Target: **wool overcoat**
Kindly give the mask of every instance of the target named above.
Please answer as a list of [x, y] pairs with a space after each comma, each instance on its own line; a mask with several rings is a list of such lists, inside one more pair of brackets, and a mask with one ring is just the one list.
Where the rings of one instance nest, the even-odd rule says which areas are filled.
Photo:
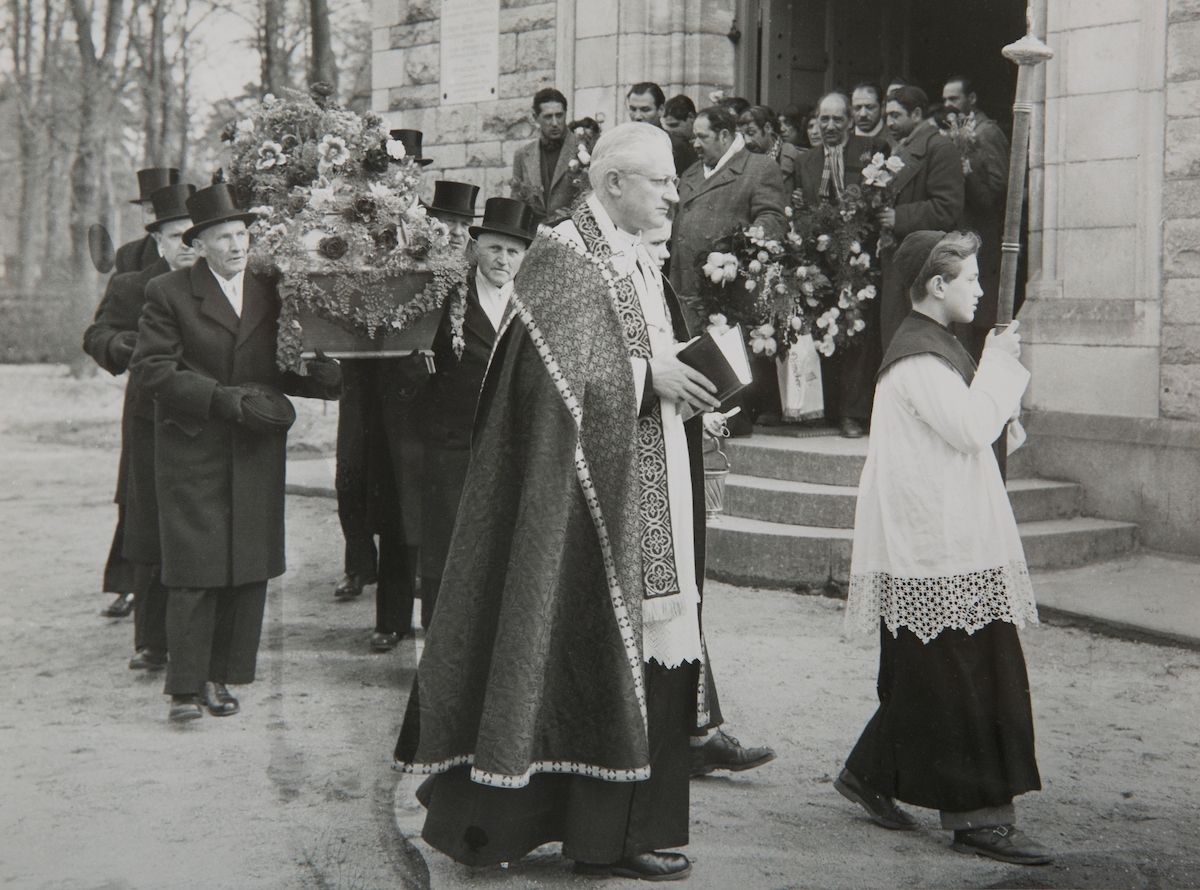
[[[153, 564], [158, 562], [159, 554], [156, 496], [154, 486], [154, 399], [145, 392], [138, 378], [130, 373], [125, 389], [121, 428], [121, 445], [115, 501], [125, 507], [122, 555], [135, 562]], [[84, 334], [83, 348], [102, 367], [115, 376], [128, 371], [128, 362], [113, 354], [111, 347], [116, 336], [124, 331], [136, 333], [149, 281], [170, 271], [165, 259], [160, 258], [142, 271], [112, 275], [92, 323]]]
[[705, 180], [702, 161], [698, 161], [682, 174], [679, 186], [679, 203], [673, 230], [670, 283], [690, 312], [687, 320], [691, 326], [696, 321], [695, 306], [700, 290], [700, 266], [716, 240], [731, 234], [734, 228], [758, 225], [763, 227], [767, 238], [782, 239], [787, 229], [784, 208], [789, 201], [780, 167], [773, 158], [743, 149], [735, 153], [722, 168]]
[[156, 278], [149, 284], [132, 369], [155, 399], [155, 460], [162, 555], [162, 582], [168, 587], [225, 587], [269, 579], [284, 572], [284, 494], [287, 433], [261, 433], [216, 417], [211, 410], [216, 387], [262, 382], [293, 395], [337, 399], [341, 389], [323, 388], [310, 378], [279, 370], [275, 362], [279, 297], [273, 282], [248, 272], [244, 276], [242, 317], [235, 313], [203, 258], [192, 267]]

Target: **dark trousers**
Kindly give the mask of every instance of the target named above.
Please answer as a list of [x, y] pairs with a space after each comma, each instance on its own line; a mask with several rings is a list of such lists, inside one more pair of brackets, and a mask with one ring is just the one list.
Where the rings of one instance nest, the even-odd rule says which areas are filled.
[[167, 589], [161, 583], [159, 565], [137, 565], [134, 610], [134, 650], [149, 649], [164, 653], [168, 650], [167, 629]]
[[417, 794], [429, 810], [421, 836], [430, 844], [465, 865], [485, 865], [516, 860], [543, 843], [562, 841], [564, 856], [582, 862], [607, 863], [648, 851], [681, 846], [688, 842], [689, 774], [689, 733], [695, 707], [696, 665], [685, 665], [670, 671], [652, 663], [645, 667], [650, 778], [640, 782], [611, 782], [575, 775], [536, 774], [523, 789], [494, 788], [469, 781], [469, 767], [459, 767], [431, 778]]
[[450, 543], [470, 461], [470, 450], [443, 448], [430, 445], [426, 447], [422, 485], [422, 544], [420, 556], [420, 590], [422, 626], [429, 627], [445, 567]]
[[118, 517], [103, 574], [103, 592], [118, 594], [130, 593], [136, 591], [136, 565], [123, 556], [125, 519], [125, 506], [118, 503]]
[[380, 375], [380, 362], [373, 360], [354, 360], [343, 363], [345, 391], [339, 405], [335, 483], [339, 518], [345, 542], [344, 571], [364, 577], [369, 582], [376, 581], [376, 632], [405, 634], [410, 630], [417, 575], [417, 548], [411, 545], [405, 524], [406, 510], [401, 498], [403, 457], [406, 450], [401, 431], [407, 419], [387, 378]]
[[825, 416], [830, 419], [852, 419], [867, 423], [870, 419], [875, 388], [875, 380], [882, 359], [879, 298], [863, 302], [863, 317], [867, 327], [852, 339], [849, 345], [838, 348], [832, 356], [821, 358], [823, 392], [825, 403]]
[[217, 588], [169, 588], [167, 602], [167, 632], [169, 655], [165, 693], [175, 695], [198, 694], [206, 681], [246, 685], [254, 680], [268, 583], [264, 580], [236, 586]]

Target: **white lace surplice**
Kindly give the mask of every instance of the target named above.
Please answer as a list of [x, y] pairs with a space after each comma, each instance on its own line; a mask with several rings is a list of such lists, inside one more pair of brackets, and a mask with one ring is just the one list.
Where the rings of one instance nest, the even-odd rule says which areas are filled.
[[[695, 570], [695, 549], [692, 524], [692, 492], [687, 443], [682, 420], [674, 402], [660, 400], [667, 467], [667, 484], [676, 572], [685, 607], [673, 616], [660, 621], [643, 621], [643, 661], [655, 661], [668, 669], [701, 658], [701, 646], [698, 613], [700, 599]], [[653, 355], [673, 354], [678, 348], [668, 314], [660, 277], [639, 237], [617, 229], [595, 195], [587, 199], [602, 232], [614, 251], [612, 266], [617, 277], [631, 276], [643, 310]], [[631, 358], [636, 389], [635, 398], [640, 405], [646, 377], [646, 361]], [[573, 222], [567, 219], [554, 230], [584, 248], [584, 241]]]
[[[944, 361], [931, 354], [903, 358], [884, 373], [876, 389], [867, 459], [860, 479], [846, 616], [847, 628], [875, 632], [881, 618], [894, 635], [903, 625], [927, 643], [945, 629], [961, 629], [971, 633], [998, 619], [1020, 626], [1038, 620], [1031, 584], [1012, 508], [991, 447], [1006, 419], [1015, 413], [1030, 373], [1015, 359], [997, 349], [986, 350], [971, 387]], [[1010, 448], [1024, 440], [1018, 423], [1010, 428]]]

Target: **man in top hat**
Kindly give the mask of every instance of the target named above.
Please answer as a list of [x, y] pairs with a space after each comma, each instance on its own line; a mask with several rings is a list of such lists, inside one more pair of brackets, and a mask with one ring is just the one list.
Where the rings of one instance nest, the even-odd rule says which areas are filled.
[[[154, 482], [154, 405], [136, 377], [130, 374], [126, 387], [121, 424], [121, 448], [115, 501], [118, 505], [122, 557], [136, 566], [134, 578], [135, 653], [128, 665], [132, 669], [159, 670], [166, 665], [166, 592], [158, 578], [159, 549], [157, 511]], [[196, 189], [189, 184], [166, 185], [151, 194], [155, 219], [145, 227], [156, 246], [158, 259], [145, 270], [113, 275], [91, 325], [84, 334], [83, 348], [100, 366], [115, 376], [126, 372], [137, 341], [138, 321], [145, 301], [147, 285], [154, 277], [191, 266], [195, 258], [192, 248], [182, 244], [181, 235], [191, 226], [185, 201]]]
[[253, 681], [268, 579], [284, 572], [284, 491], [287, 430], [296, 414], [283, 393], [336, 400], [342, 387], [339, 364], [322, 357], [308, 363], [304, 374], [281, 372], [275, 362], [279, 295], [272, 280], [246, 270], [251, 215], [237, 206], [230, 185], [220, 182], [193, 194], [185, 203], [192, 223], [182, 234], [183, 245], [193, 245], [199, 258], [191, 268], [174, 271], [150, 281], [131, 366], [145, 392], [155, 400], [155, 481], [158, 493], [162, 583], [168, 588], [167, 632], [170, 655], [165, 691], [172, 696], [169, 718], [175, 722], [201, 717], [201, 703], [216, 717], [236, 713], [240, 706], [225, 684]]
[[[115, 253], [115, 274], [144, 270], [153, 264], [159, 257], [156, 240], [148, 233], [143, 237], [123, 244]], [[152, 210], [152, 194], [164, 186], [178, 184], [181, 176], [179, 170], [174, 168], [152, 167], [136, 171], [139, 187], [139, 197], [129, 202], [141, 206], [147, 213]]]
[[423, 156], [422, 144], [423, 140], [423, 134], [420, 130], [400, 128], [390, 130], [389, 133], [392, 139], [401, 142], [405, 148], [406, 156], [414, 159], [419, 166], [426, 167], [433, 163], [433, 159]]
[[421, 609], [423, 626], [429, 628], [470, 459], [471, 431], [480, 389], [514, 278], [537, 229], [534, 210], [516, 199], [498, 197], [488, 199], [481, 224], [471, 227], [473, 268], [468, 272], [464, 304], [447, 301], [434, 343], [436, 371], [420, 394], [415, 414], [426, 446], [422, 486]]
[[[122, 556], [124, 533], [124, 511], [119, 505], [118, 518], [103, 575], [103, 592], [114, 594], [113, 600], [100, 611], [102, 616], [112, 618], [123, 618], [134, 610], [135, 591], [138, 582], [136, 566]], [[115, 255], [115, 275], [145, 270], [159, 261], [159, 253], [155, 239], [150, 233], [120, 246]], [[130, 202], [142, 207], [147, 225], [153, 222], [151, 195], [157, 188], [179, 182], [179, 170], [172, 168], [145, 168], [137, 172], [140, 196]], [[120, 506], [124, 485], [123, 475], [119, 472], [117, 485], [118, 501]], [[137, 319], [135, 314], [133, 321], [135, 329]]]
[[465, 253], [471, 238], [470, 227], [474, 224], [476, 217], [475, 207], [480, 186], [469, 183], [444, 180], [437, 180], [434, 184], [434, 193], [432, 201], [427, 205], [427, 212], [450, 228], [450, 248]]

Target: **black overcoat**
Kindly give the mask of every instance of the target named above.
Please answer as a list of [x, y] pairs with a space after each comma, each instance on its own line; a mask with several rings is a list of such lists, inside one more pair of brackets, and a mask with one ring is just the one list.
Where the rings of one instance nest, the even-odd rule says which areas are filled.
[[141, 238], [125, 243], [118, 248], [114, 257], [114, 274], [122, 274], [146, 270], [160, 259], [157, 243], [151, 234], [147, 234]]
[[280, 297], [268, 279], [245, 273], [241, 319], [233, 310], [203, 258], [191, 268], [163, 275], [149, 283], [132, 369], [155, 399], [155, 459], [162, 555], [162, 580], [167, 587], [222, 587], [266, 580], [284, 572], [284, 494], [287, 433], [259, 433], [212, 415], [211, 406], [215, 388], [256, 382], [268, 384], [293, 395], [336, 399], [340, 392], [320, 387], [310, 378], [280, 371], [276, 364], [276, 339]]
[[441, 578], [468, 467], [473, 422], [482, 385], [497, 333], [479, 302], [475, 273], [471, 271], [463, 323], [464, 348], [461, 357], [455, 355], [452, 343], [450, 306], [445, 307], [433, 345], [437, 370], [421, 391], [414, 414], [425, 445], [425, 470], [422, 476], [422, 513], [421, 572], [424, 577]]
[[[115, 501], [125, 507], [121, 554], [135, 562], [155, 565], [159, 559], [157, 508], [154, 481], [154, 399], [145, 391], [136, 375], [130, 374], [125, 389], [121, 428], [121, 445]], [[122, 332], [137, 332], [148, 284], [152, 279], [170, 271], [165, 259], [160, 258], [143, 271], [118, 274], [111, 277], [92, 324], [84, 334], [83, 348], [104, 369], [115, 375], [124, 374], [129, 364], [110, 352], [111, 341]]]

